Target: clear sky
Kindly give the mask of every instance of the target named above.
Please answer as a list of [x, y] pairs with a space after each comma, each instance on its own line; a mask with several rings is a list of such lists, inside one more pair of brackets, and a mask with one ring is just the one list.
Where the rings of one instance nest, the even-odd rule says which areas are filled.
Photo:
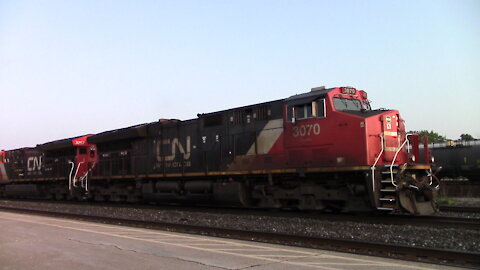
[[466, 132], [480, 139], [480, 1], [451, 0], [413, 1], [281, 1], [277, 0], [233, 1], [109, 1], [1, 0], [0, 6], [0, 149], [11, 149], [89, 133], [94, 133], [167, 118], [191, 119], [197, 114], [273, 100], [308, 91], [313, 87], [324, 85], [328, 87], [351, 86], [367, 91], [374, 107], [398, 109], [405, 119], [408, 130], [429, 129], [453, 139]]

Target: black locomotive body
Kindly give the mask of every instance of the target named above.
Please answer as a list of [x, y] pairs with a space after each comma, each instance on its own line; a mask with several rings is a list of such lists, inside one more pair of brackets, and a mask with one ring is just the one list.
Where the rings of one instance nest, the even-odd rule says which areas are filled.
[[[252, 180], [259, 175], [264, 178], [266, 174], [254, 170], [269, 169], [262, 164], [249, 161], [236, 162], [234, 157], [246, 157], [253, 144], [257, 146], [256, 152], [262, 151], [266, 153], [269, 149], [261, 149], [266, 144], [255, 140], [269, 122], [282, 123], [282, 101], [266, 103], [208, 114], [200, 114], [197, 119], [185, 121], [170, 119], [161, 119], [157, 122], [96, 134], [88, 138], [88, 142], [97, 146], [99, 158], [97, 166], [92, 175], [92, 179], [100, 179], [110, 182], [115, 179], [136, 179], [136, 182], [126, 181], [114, 196], [121, 196], [117, 199], [136, 200], [140, 196], [135, 192], [126, 192], [130, 190], [141, 191], [141, 197], [148, 200], [172, 202], [193, 201], [220, 201], [235, 204], [246, 204], [248, 199], [245, 189], [245, 181], [234, 181], [240, 178], [248, 178]], [[235, 172], [229, 172], [235, 166]]]

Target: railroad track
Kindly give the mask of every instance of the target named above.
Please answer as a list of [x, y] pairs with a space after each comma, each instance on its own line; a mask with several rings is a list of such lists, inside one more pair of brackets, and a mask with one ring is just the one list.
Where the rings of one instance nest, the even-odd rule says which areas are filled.
[[[98, 216], [93, 216], [82, 214], [59, 212], [42, 209], [41, 206], [36, 209], [19, 209], [12, 206], [5, 206], [1, 205], [0, 210], [33, 214], [37, 214], [55, 217], [77, 219], [94, 222], [98, 222], [114, 224], [187, 233], [199, 234], [220, 237], [287, 245], [322, 249], [352, 253], [358, 254], [369, 255], [415, 261], [465, 267], [480, 268], [480, 253], [451, 250], [416, 247], [359, 241], [353, 240], [342, 240], [329, 238], [293, 235], [263, 232], [256, 232], [248, 230], [227, 229], [202, 226], [133, 220], [122, 218], [118, 218]], [[422, 222], [428, 222], [424, 218]]]
[[[62, 201], [59, 205], [74, 206], [108, 207], [124, 209], [126, 208], [138, 210], [151, 210], [190, 211], [204, 213], [214, 213], [243, 215], [266, 216], [292, 218], [300, 218], [327, 221], [343, 221], [358, 222], [370, 224], [401, 225], [436, 227], [444, 228], [447, 227], [463, 229], [467, 229], [480, 230], [480, 218], [453, 217], [447, 216], [422, 216], [400, 215], [384, 215], [360, 216], [349, 214], [335, 214], [320, 212], [276, 211], [270, 211], [263, 209], [227, 208], [218, 208], [198, 206], [191, 206], [187, 207], [183, 206], [164, 205], [160, 206], [154, 205], [134, 204], [98, 203], [93, 203], [70, 201]], [[17, 202], [21, 203], [26, 201], [20, 200], [0, 200], [0, 206], [6, 201], [14, 203]], [[28, 200], [25, 202], [35, 202], [39, 204], [53, 202], [42, 200]], [[468, 210], [472, 208], [464, 208]]]
[[451, 217], [445, 216], [423, 216], [419, 217], [403, 216], [392, 216], [388, 217], [384, 217], [378, 221], [384, 224], [405, 225], [419, 226], [438, 227], [442, 228], [446, 227], [475, 230], [480, 230], [480, 219], [478, 218]]
[[480, 207], [464, 206], [450, 206], [443, 205], [439, 206], [440, 211], [449, 212], [453, 212], [470, 213], [480, 213]]

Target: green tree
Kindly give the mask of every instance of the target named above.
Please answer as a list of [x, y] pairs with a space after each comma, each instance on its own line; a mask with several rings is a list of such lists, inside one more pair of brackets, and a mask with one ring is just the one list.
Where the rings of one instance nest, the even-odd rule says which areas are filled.
[[460, 136], [460, 140], [465, 141], [471, 141], [476, 139], [472, 136], [473, 135], [468, 134], [461, 134]]
[[419, 134], [421, 140], [424, 136], [427, 136], [429, 142], [434, 143], [439, 143], [444, 142], [447, 140], [445, 136], [443, 136], [432, 130], [431, 131], [425, 130], [422, 130], [418, 131], [410, 131], [407, 133], [414, 133]]

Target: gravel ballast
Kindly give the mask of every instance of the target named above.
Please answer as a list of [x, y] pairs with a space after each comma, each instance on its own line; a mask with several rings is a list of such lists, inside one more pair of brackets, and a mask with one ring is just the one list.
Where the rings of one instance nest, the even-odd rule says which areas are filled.
[[461, 230], [453, 228], [443, 228], [423, 226], [380, 224], [363, 223], [359, 217], [358, 221], [338, 221], [322, 220], [317, 218], [264, 215], [255, 215], [240, 211], [232, 211], [233, 215], [223, 208], [217, 212], [211, 209], [207, 211], [171, 209], [161, 207], [157, 208], [153, 207], [139, 208], [132, 207], [77, 204], [50, 202], [30, 202], [1, 200], [0, 207], [31, 210], [50, 211], [61, 213], [142, 221], [197, 226], [226, 229], [286, 234], [346, 240], [354, 240], [397, 245], [455, 250], [460, 251], [480, 252], [480, 231], [474, 230]]

